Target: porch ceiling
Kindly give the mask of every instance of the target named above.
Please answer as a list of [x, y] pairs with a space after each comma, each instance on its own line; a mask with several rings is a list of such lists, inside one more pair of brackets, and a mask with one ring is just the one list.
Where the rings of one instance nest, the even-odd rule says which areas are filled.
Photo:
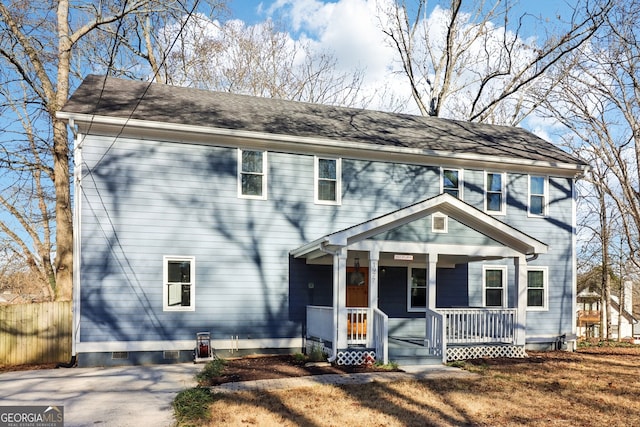
[[299, 247], [290, 252], [293, 257], [311, 259], [330, 254], [340, 249], [363, 241], [371, 237], [425, 217], [435, 212], [441, 212], [470, 228], [475, 230], [523, 255], [530, 255], [546, 253], [549, 248], [546, 244], [448, 194], [443, 193], [437, 196], [342, 230], [327, 235]]

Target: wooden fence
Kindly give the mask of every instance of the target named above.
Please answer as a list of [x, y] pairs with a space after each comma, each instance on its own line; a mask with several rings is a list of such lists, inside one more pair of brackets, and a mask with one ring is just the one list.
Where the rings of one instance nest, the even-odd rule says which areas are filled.
[[0, 365], [11, 365], [67, 362], [71, 359], [72, 337], [72, 313], [70, 301], [0, 306]]

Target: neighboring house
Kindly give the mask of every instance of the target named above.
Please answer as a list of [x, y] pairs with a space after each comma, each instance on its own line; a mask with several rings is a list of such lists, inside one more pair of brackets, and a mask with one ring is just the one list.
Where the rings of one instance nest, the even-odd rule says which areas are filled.
[[89, 75], [57, 116], [68, 122], [75, 135], [75, 199], [74, 350], [80, 365], [174, 361], [191, 359], [197, 332], [208, 331], [218, 355], [254, 352], [291, 352], [315, 346], [323, 348], [336, 363], [357, 363], [372, 357], [383, 362], [422, 363], [485, 356], [523, 356], [525, 348], [554, 349], [562, 338], [574, 345], [576, 328], [575, 213], [574, 182], [586, 165], [524, 129], [235, 95]]
[[[585, 339], [602, 337], [601, 320], [601, 311], [602, 297], [600, 293], [587, 288], [580, 291], [577, 295], [577, 303], [578, 307], [577, 318], [577, 334], [579, 338]], [[620, 338], [629, 339], [637, 335], [634, 330], [639, 321], [633, 316], [632, 282], [628, 281], [625, 285], [624, 301], [621, 308], [619, 298], [613, 294], [610, 298], [611, 339], [616, 339]]]

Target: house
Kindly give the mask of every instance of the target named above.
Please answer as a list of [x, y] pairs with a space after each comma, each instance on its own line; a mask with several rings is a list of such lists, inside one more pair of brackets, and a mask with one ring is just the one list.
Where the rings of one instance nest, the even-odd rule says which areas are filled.
[[80, 366], [190, 360], [197, 332], [208, 331], [217, 355], [299, 351], [304, 348], [322, 349], [337, 363], [358, 363], [367, 358], [404, 363], [425, 363], [484, 356], [523, 356], [526, 349], [552, 349], [563, 339], [570, 348], [576, 341], [576, 274], [574, 182], [587, 165], [524, 129], [244, 96], [91, 75], [84, 80], [58, 115], [74, 132], [75, 217], [74, 350]]
[[[577, 293], [577, 304], [578, 308], [577, 317], [577, 334], [579, 338], [585, 339], [602, 337], [601, 322], [601, 311], [602, 297], [600, 293], [586, 288]], [[621, 308], [619, 296], [611, 295], [609, 307], [611, 308], [610, 318], [611, 320], [611, 332], [610, 337], [613, 339], [632, 339], [635, 335], [634, 330], [638, 321], [633, 314], [632, 284], [631, 280], [624, 283], [625, 289], [622, 307]]]

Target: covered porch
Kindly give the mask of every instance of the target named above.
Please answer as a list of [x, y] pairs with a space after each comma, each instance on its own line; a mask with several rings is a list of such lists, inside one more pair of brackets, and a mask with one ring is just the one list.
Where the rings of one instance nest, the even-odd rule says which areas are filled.
[[[447, 361], [477, 357], [524, 356], [527, 297], [527, 261], [548, 250], [545, 244], [524, 234], [448, 194], [442, 194], [375, 219], [323, 237], [291, 252], [292, 257], [304, 259], [307, 265], [330, 265], [332, 269], [331, 305], [307, 305], [305, 335], [309, 346], [321, 345], [337, 364], [357, 364], [374, 360], [381, 363], [404, 361], [405, 364], [442, 363]], [[486, 272], [503, 272], [501, 286], [493, 288]]]

